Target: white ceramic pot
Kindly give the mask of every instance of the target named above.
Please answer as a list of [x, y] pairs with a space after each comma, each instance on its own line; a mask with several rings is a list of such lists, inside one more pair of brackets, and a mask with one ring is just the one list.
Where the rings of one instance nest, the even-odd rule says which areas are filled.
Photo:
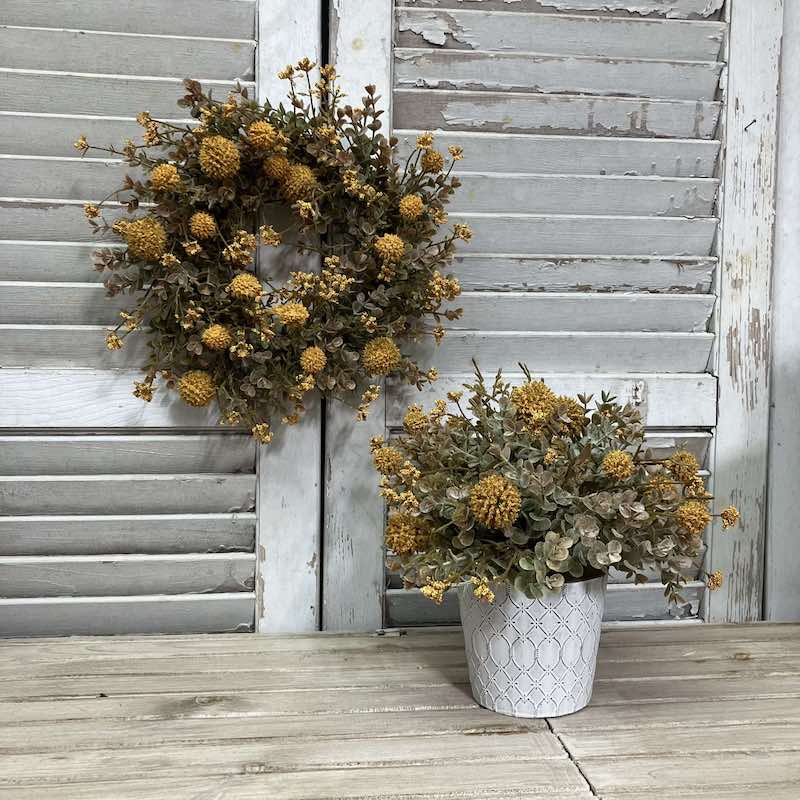
[[519, 717], [533, 718], [559, 716], [575, 712], [586, 706], [591, 698], [605, 599], [606, 575], [587, 580], [565, 584], [561, 592], [533, 600], [508, 585], [492, 585], [496, 600], [491, 605], [474, 598], [471, 584], [462, 585], [458, 591], [472, 693], [479, 704], [498, 713]]

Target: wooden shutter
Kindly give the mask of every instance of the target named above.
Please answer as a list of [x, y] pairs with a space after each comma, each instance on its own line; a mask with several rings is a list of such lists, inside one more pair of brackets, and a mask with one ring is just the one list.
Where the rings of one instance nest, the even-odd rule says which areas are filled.
[[[605, 387], [639, 406], [648, 427], [650, 444], [662, 454], [684, 446], [705, 462], [716, 417], [716, 382], [707, 371], [714, 337], [708, 325], [715, 303], [713, 288], [717, 211], [721, 63], [726, 27], [719, 14], [721, 3], [690, 0], [613, 3], [592, 1], [400, 0], [395, 7], [393, 102], [394, 133], [408, 151], [420, 131], [435, 130], [438, 146], [461, 144], [467, 157], [458, 165], [463, 184], [452, 207], [451, 219], [470, 223], [476, 233], [471, 244], [463, 248], [454, 265], [465, 291], [459, 303], [466, 311], [439, 347], [419, 346], [419, 357], [439, 368], [443, 378], [422, 399], [428, 402], [461, 382], [474, 356], [487, 374], [500, 367], [514, 373], [520, 360], [560, 392], [598, 392]], [[705, 588], [699, 579], [688, 584], [685, 607], [669, 610], [659, 581], [639, 589], [612, 575], [608, 596], [607, 620], [696, 618]], [[437, 607], [401, 589], [389, 575], [385, 619], [388, 625], [451, 622], [458, 616], [453, 602]], [[386, 423], [390, 432], [400, 426], [405, 405], [420, 399], [413, 389], [393, 387], [387, 400]]]
[[252, 630], [255, 604], [255, 447], [247, 435], [202, 432], [214, 423], [213, 412], [192, 410], [160, 394], [148, 405], [130, 396], [143, 352], [143, 340], [115, 355], [104, 349], [104, 326], [115, 323], [125, 300], [109, 302], [91, 262], [92, 238], [81, 209], [84, 201], [101, 199], [121, 182], [126, 167], [115, 158], [80, 157], [71, 144], [84, 132], [93, 144], [118, 143], [142, 135], [134, 114], [145, 109], [162, 118], [177, 118], [183, 77], [196, 77], [222, 95], [238, 79], [253, 87], [256, 2], [249, 0], [138, 0], [121, 4], [98, 0], [4, 0], [0, 16], [0, 199], [0, 478], [0, 635]]

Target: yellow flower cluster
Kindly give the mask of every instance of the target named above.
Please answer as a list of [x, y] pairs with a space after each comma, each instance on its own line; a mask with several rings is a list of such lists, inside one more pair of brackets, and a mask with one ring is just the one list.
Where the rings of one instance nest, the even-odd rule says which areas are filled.
[[325, 367], [327, 363], [327, 357], [323, 350], [317, 346], [309, 346], [300, 354], [300, 365], [304, 372], [310, 375], [315, 375], [321, 372]]
[[178, 385], [178, 389], [181, 399], [189, 405], [196, 407], [202, 407], [208, 405], [215, 395], [216, 389], [212, 376], [208, 372], [201, 370], [192, 370], [184, 374], [180, 379]]
[[699, 464], [694, 455], [686, 451], [676, 451], [670, 458], [665, 461], [665, 466], [669, 472], [674, 478], [682, 483], [687, 485], [691, 484], [696, 477], [699, 469]]
[[252, 262], [254, 253], [257, 247], [257, 240], [256, 236], [240, 229], [236, 233], [232, 242], [223, 249], [223, 258], [230, 263], [239, 266], [247, 266]]
[[438, 151], [430, 148], [425, 150], [421, 158], [421, 166], [424, 172], [433, 173], [441, 172], [444, 166], [444, 156]]
[[274, 315], [278, 318], [281, 323], [291, 326], [301, 326], [305, 324], [309, 317], [309, 311], [302, 303], [290, 302], [285, 304], [277, 306], [272, 309]]
[[283, 178], [281, 190], [286, 199], [293, 202], [310, 199], [318, 185], [317, 180], [313, 172], [309, 167], [299, 164], [291, 164]]
[[386, 376], [399, 366], [401, 359], [401, 352], [393, 340], [388, 337], [380, 337], [367, 342], [362, 352], [362, 363], [368, 374]]
[[443, 301], [451, 301], [458, 297], [461, 293], [461, 287], [459, 281], [454, 277], [444, 276], [439, 272], [435, 272], [431, 278], [426, 289], [426, 295], [428, 299], [430, 307], [437, 307]]
[[724, 577], [722, 571], [717, 570], [708, 575], [706, 585], [709, 590], [716, 591], [721, 588], [724, 582]]
[[421, 587], [420, 591], [422, 595], [436, 603], [438, 605], [442, 603], [444, 598], [444, 593], [450, 588], [451, 583], [447, 581], [434, 580], [428, 582], [425, 586]]
[[222, 136], [215, 135], [204, 138], [201, 142], [199, 160], [202, 171], [209, 177], [215, 180], [226, 180], [239, 173], [241, 160], [239, 150], [234, 142]]
[[217, 225], [213, 216], [206, 212], [196, 212], [191, 217], [189, 223], [189, 228], [191, 233], [194, 238], [201, 241], [213, 238], [217, 232]]
[[727, 529], [736, 525], [740, 518], [740, 514], [737, 508], [731, 505], [723, 510], [720, 515], [723, 525], [723, 529]]
[[428, 418], [425, 414], [420, 406], [415, 404], [408, 407], [403, 420], [403, 427], [409, 433], [420, 433], [428, 428]]
[[386, 445], [380, 447], [374, 451], [372, 455], [375, 467], [382, 475], [394, 475], [401, 468], [404, 462], [404, 457], [401, 451], [396, 448]]
[[680, 505], [676, 512], [676, 518], [679, 525], [689, 532], [696, 535], [702, 533], [711, 521], [711, 515], [708, 509], [704, 503], [696, 500], [691, 500]]
[[250, 124], [247, 129], [247, 136], [253, 146], [259, 150], [270, 150], [283, 143], [284, 138], [273, 125], [263, 120], [259, 120]]
[[489, 474], [471, 487], [469, 497], [469, 503], [471, 511], [478, 522], [489, 528], [498, 529], [507, 528], [515, 522], [521, 512], [521, 499], [518, 489], [506, 478], [498, 474]]
[[201, 335], [201, 341], [207, 348], [213, 351], [220, 351], [228, 349], [233, 344], [233, 338], [229, 329], [225, 326], [221, 324], [214, 324], [204, 329]]
[[374, 250], [383, 262], [394, 264], [401, 260], [405, 251], [405, 244], [401, 238], [395, 234], [388, 233], [381, 236], [376, 239], [373, 245]]
[[472, 577], [471, 582], [473, 585], [473, 594], [477, 599], [490, 604], [494, 602], [495, 598], [494, 592], [492, 591], [486, 578], [479, 579]]
[[132, 221], [128, 221], [122, 229], [122, 234], [128, 246], [128, 253], [131, 260], [158, 261], [165, 252], [167, 241], [166, 231], [158, 221], [151, 217], [146, 217]]
[[557, 398], [553, 391], [542, 381], [529, 381], [522, 385], [514, 388], [511, 393], [511, 400], [516, 408], [518, 417], [523, 420], [526, 429], [532, 432], [540, 431], [553, 414], [557, 405]]
[[152, 384], [146, 381], [142, 382], [134, 381], [134, 388], [133, 395], [139, 399], [143, 400], [145, 402], [150, 402], [153, 397], [153, 391]]
[[162, 192], [171, 191], [178, 188], [181, 184], [181, 180], [177, 169], [174, 164], [168, 163], [162, 163], [154, 167], [149, 174], [149, 179], [151, 187], [156, 191]]
[[289, 172], [291, 166], [287, 157], [282, 155], [276, 155], [265, 159], [262, 166], [265, 175], [270, 179], [277, 182], [281, 182], [285, 180]]
[[385, 530], [385, 541], [387, 548], [399, 555], [404, 555], [424, 550], [428, 546], [430, 539], [430, 531], [426, 523], [419, 518], [406, 513], [397, 513], [389, 517]]
[[259, 297], [263, 294], [263, 288], [261, 283], [257, 277], [251, 273], [245, 272], [240, 272], [235, 275], [225, 289], [234, 297], [241, 300], [253, 300]]
[[259, 423], [252, 427], [251, 432], [252, 436], [261, 444], [269, 444], [273, 438], [269, 423]]
[[356, 418], [359, 421], [364, 421], [367, 419], [370, 406], [380, 395], [380, 386], [373, 384], [368, 386], [366, 390], [362, 394], [359, 405], [357, 409]]
[[123, 347], [122, 341], [118, 335], [113, 332], [109, 332], [106, 337], [106, 346], [108, 350], [113, 351], [119, 350]]
[[605, 455], [602, 461], [601, 468], [605, 475], [618, 481], [625, 481], [633, 475], [635, 467], [632, 456], [628, 453], [622, 450], [612, 450]]

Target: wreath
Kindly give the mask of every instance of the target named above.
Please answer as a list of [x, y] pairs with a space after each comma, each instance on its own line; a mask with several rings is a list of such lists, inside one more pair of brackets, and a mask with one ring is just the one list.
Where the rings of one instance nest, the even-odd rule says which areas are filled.
[[[249, 426], [257, 440], [268, 444], [276, 415], [290, 425], [300, 421], [310, 392], [354, 400], [360, 420], [380, 393], [379, 379], [395, 376], [419, 387], [437, 378], [435, 369], [424, 370], [400, 349], [402, 344], [425, 335], [441, 341], [444, 321], [456, 319], [462, 310], [441, 308], [461, 293], [457, 279], [441, 270], [452, 260], [457, 240], [470, 241], [471, 229], [460, 223], [443, 232], [447, 219], [444, 207], [460, 181], [450, 173], [463, 151], [450, 146], [448, 158], [434, 148], [432, 133], [420, 134], [408, 159], [396, 160], [397, 139], [384, 137], [375, 86], [366, 86], [361, 107], [346, 105], [332, 66], [322, 66], [312, 79], [313, 63], [305, 59], [278, 74], [288, 82], [288, 105], [258, 104], [238, 84], [224, 102], [216, 100], [195, 81], [185, 80], [186, 94], [179, 102], [200, 124], [182, 126], [155, 120], [145, 111], [136, 118], [144, 130], [142, 144], [128, 140], [122, 149], [91, 146], [83, 135], [75, 144], [82, 154], [96, 149], [120, 156], [139, 173], [99, 204], [88, 203], [83, 210], [97, 234], [120, 237], [128, 247], [99, 249], [95, 254], [96, 269], [111, 273], [104, 282], [110, 296], [127, 293], [136, 297], [136, 304], [105, 337], [109, 350], [120, 350], [127, 336], [137, 330], [147, 335], [149, 352], [144, 379], [135, 382], [133, 395], [149, 403], [159, 376], [190, 406], [205, 406], [217, 399], [222, 423]], [[319, 269], [294, 270], [282, 286], [254, 266], [263, 248], [279, 248], [276, 258], [288, 258], [293, 248], [301, 255], [318, 254]], [[112, 205], [123, 214], [103, 216]], [[285, 230], [277, 223], [290, 210]], [[371, 382], [360, 397], [356, 388]]]

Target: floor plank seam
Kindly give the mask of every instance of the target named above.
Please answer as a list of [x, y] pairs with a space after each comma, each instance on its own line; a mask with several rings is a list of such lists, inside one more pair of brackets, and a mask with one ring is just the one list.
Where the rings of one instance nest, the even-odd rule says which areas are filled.
[[555, 736], [564, 752], [581, 776], [592, 796], [599, 798], [600, 796], [596, 793], [595, 788], [582, 768], [580, 764], [575, 758], [559, 733], [554, 728], [549, 718], [543, 718], [551, 734]]

